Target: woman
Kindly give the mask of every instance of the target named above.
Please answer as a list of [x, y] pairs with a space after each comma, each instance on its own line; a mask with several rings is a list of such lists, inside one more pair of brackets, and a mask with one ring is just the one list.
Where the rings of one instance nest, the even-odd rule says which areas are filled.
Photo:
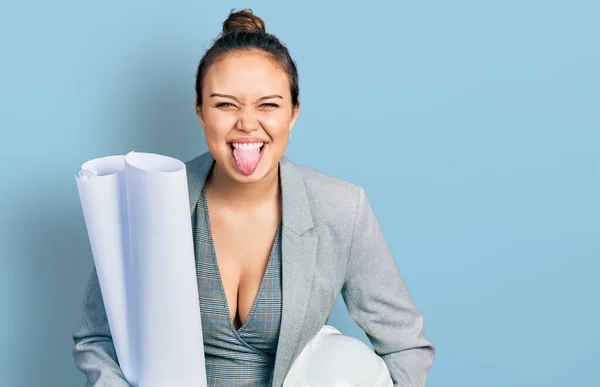
[[[249, 9], [229, 14], [221, 35], [201, 60], [197, 71], [195, 109], [205, 133], [209, 151], [186, 163], [192, 216], [208, 385], [281, 386], [293, 362], [308, 342], [323, 327], [340, 291], [352, 317], [369, 337], [376, 352], [385, 362], [395, 385], [424, 387], [434, 354], [434, 346], [424, 337], [422, 315], [413, 304], [384, 236], [362, 188], [293, 163], [283, 156], [291, 132], [299, 113], [298, 71], [285, 46], [275, 36], [265, 33], [264, 22]], [[86, 295], [84, 324], [74, 335], [76, 364], [94, 386], [127, 386], [124, 377], [118, 366], [96, 276], [94, 271]]]

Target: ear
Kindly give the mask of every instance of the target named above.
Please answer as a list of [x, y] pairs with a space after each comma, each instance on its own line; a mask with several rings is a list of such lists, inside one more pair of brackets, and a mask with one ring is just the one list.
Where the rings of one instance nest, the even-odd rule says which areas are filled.
[[201, 124], [203, 128], [205, 127], [204, 124], [204, 120], [201, 108], [198, 105], [196, 100], [194, 103], [194, 108]]
[[294, 109], [293, 107], [292, 115], [292, 119], [290, 123], [289, 130], [290, 133], [298, 117], [300, 110], [300, 106], [299, 102], [298, 104]]

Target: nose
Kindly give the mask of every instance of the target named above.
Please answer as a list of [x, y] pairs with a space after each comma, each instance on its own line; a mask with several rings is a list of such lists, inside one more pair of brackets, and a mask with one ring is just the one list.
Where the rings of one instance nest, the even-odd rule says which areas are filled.
[[241, 110], [242, 111], [236, 123], [236, 129], [249, 133], [258, 130], [258, 120], [252, 111]]

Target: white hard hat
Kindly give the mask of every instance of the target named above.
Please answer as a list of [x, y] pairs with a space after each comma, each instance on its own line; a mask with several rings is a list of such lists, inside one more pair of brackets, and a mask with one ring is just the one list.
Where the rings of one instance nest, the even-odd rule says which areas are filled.
[[326, 324], [307, 344], [293, 363], [282, 387], [392, 387], [393, 385], [387, 366], [382, 359], [374, 351], [361, 341], [355, 338], [341, 334], [337, 329]]

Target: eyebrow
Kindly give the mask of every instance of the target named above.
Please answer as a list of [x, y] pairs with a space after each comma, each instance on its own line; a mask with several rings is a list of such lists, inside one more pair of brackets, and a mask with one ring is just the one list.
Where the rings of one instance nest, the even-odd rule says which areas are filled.
[[[232, 99], [238, 102], [241, 102], [234, 96], [225, 94], [217, 93], [213, 93], [208, 97], [220, 97]], [[274, 94], [273, 95], [269, 95], [261, 97], [257, 100], [257, 102], [263, 100], [274, 98], [278, 98], [282, 99], [284, 98], [280, 95]]]

